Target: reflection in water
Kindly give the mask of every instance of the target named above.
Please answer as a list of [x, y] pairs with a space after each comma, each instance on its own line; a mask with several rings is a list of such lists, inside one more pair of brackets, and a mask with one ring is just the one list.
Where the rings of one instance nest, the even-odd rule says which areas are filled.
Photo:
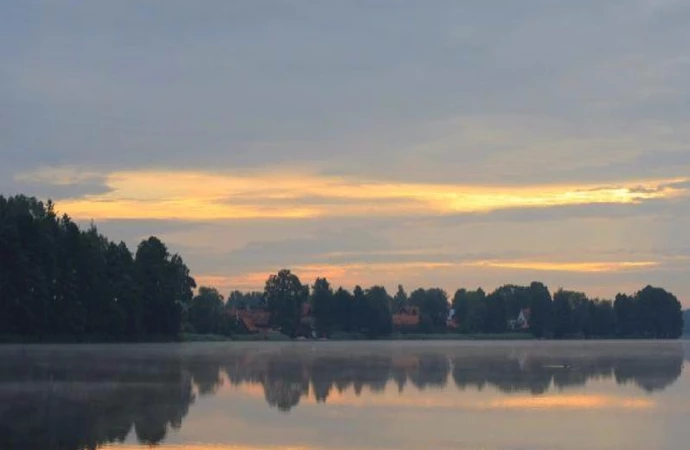
[[402, 401], [410, 388], [416, 391], [454, 386], [460, 389], [481, 391], [489, 387], [512, 394], [477, 407], [531, 408], [580, 406], [590, 408], [618, 405], [633, 408], [646, 408], [652, 404], [648, 399], [620, 399], [598, 395], [564, 395], [559, 392], [570, 387], [584, 385], [591, 379], [611, 379], [620, 384], [632, 384], [649, 393], [660, 391], [672, 384], [681, 375], [684, 353], [682, 343], [584, 343], [448, 344], [391, 343], [369, 344], [326, 343], [318, 344], [228, 344], [113, 346], [0, 346], [0, 447], [23, 449], [94, 449], [107, 442], [122, 442], [133, 431], [141, 444], [162, 443], [169, 428], [178, 429], [197, 396], [213, 396], [226, 378], [234, 386], [257, 386], [262, 390], [267, 404], [286, 413], [309, 396], [318, 403], [324, 403], [350, 389], [358, 396], [365, 392], [375, 395], [385, 390], [389, 382], [393, 382]]

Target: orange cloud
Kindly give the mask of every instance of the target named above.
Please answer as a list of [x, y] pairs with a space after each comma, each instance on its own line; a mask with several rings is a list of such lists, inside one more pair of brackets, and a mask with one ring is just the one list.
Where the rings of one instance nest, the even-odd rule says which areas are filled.
[[659, 265], [659, 262], [649, 261], [632, 261], [610, 262], [559, 262], [537, 261], [479, 261], [469, 264], [473, 266], [496, 268], [544, 271], [556, 271], [594, 273], [603, 272], [615, 272], [625, 270], [651, 268]]
[[259, 173], [222, 174], [213, 172], [175, 171], [124, 171], [100, 175], [61, 168], [46, 168], [17, 176], [23, 181], [59, 184], [77, 183], [97, 178], [105, 183], [109, 192], [61, 201], [57, 207], [76, 218], [85, 219], [176, 219], [187, 220], [299, 218], [342, 216], [384, 216], [414, 214], [436, 215], [493, 211], [512, 208], [528, 208], [605, 203], [633, 204], [652, 199], [666, 199], [687, 195], [687, 189], [678, 184], [689, 179], [645, 180], [610, 185], [604, 184], [508, 186], [492, 186], [380, 182], [353, 178], [324, 176], [307, 173], [263, 172]]

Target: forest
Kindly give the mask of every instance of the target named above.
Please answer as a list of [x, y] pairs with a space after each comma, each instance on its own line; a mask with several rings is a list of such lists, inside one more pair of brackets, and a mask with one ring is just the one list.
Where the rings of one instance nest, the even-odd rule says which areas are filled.
[[[53, 203], [26, 196], [0, 197], [0, 340], [69, 341], [126, 341], [177, 340], [185, 333], [237, 336], [251, 331], [242, 326], [240, 311], [265, 311], [270, 314], [270, 327], [288, 337], [317, 337], [384, 338], [395, 333], [497, 335], [516, 331], [514, 325], [521, 312], [529, 311], [529, 326], [518, 331], [539, 338], [679, 338], [684, 332], [684, 315], [677, 297], [663, 288], [647, 286], [632, 295], [621, 293], [613, 299], [589, 299], [585, 293], [559, 289], [552, 294], [544, 283], [534, 282], [527, 286], [505, 285], [492, 291], [459, 289], [451, 296], [441, 288], [415, 289], [408, 294], [401, 285], [392, 296], [383, 286], [357, 287], [350, 291], [341, 287], [336, 289], [324, 278], [317, 278], [311, 286], [302, 282], [297, 275], [286, 269], [268, 277], [263, 292], [231, 292], [227, 299], [213, 287], [197, 286], [181, 256], [169, 252], [165, 244], [155, 236], [143, 240], [133, 253], [124, 243], [111, 242], [92, 225], [84, 231], [67, 215], [57, 216]], [[395, 326], [394, 318], [404, 314], [419, 315], [412, 326]], [[309, 320], [304, 321], [304, 305], [309, 305]]]

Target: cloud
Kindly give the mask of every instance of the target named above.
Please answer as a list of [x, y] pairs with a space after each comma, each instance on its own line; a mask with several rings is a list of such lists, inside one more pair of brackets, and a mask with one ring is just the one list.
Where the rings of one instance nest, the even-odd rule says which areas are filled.
[[[108, 192], [102, 194], [62, 200], [58, 206], [77, 218], [106, 220], [123, 219], [223, 220], [238, 219], [304, 219], [320, 217], [363, 216], [409, 216], [423, 214], [441, 215], [484, 212], [508, 209], [598, 204], [637, 204], [648, 200], [677, 198], [687, 196], [686, 179], [631, 181], [614, 184], [593, 184], [510, 186], [399, 183], [350, 177], [333, 177], [286, 171], [239, 174], [223, 174], [214, 172], [166, 171], [113, 172], [104, 176]], [[18, 179], [63, 184], [72, 180], [61, 168], [54, 173], [48, 169], [19, 175]]]
[[4, 5], [0, 25], [0, 193], [25, 193], [56, 200], [57, 208], [86, 224], [93, 217], [104, 234], [132, 245], [148, 235], [158, 235], [189, 263], [194, 273], [237, 277], [285, 266], [332, 265], [373, 264], [458, 263], [464, 260], [533, 263], [661, 262], [658, 266], [594, 272], [487, 266], [362, 270], [362, 282], [489, 286], [541, 277], [547, 282], [609, 295], [647, 281], [662, 284], [688, 297], [690, 286], [682, 274], [685, 261], [668, 262], [670, 257], [687, 255], [690, 220], [690, 117], [689, 2], [666, 0], [546, 2], [535, 0], [462, 3], [452, 0], [430, 2], [283, 2], [279, 3], [212, 1], [201, 6], [173, 0], [154, 4], [135, 2], [70, 2], [70, 8], [30, 0]]

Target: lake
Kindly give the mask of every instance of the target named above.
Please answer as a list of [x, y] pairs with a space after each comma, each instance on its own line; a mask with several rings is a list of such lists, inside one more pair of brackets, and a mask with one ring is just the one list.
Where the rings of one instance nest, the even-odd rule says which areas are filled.
[[415, 342], [381, 342], [217, 343], [105, 345], [0, 345], [0, 448], [13, 450], [142, 449], [155, 444], [160, 450], [349, 449], [513, 449], [641, 449], [690, 449], [690, 376], [683, 370], [690, 342], [613, 341]]

